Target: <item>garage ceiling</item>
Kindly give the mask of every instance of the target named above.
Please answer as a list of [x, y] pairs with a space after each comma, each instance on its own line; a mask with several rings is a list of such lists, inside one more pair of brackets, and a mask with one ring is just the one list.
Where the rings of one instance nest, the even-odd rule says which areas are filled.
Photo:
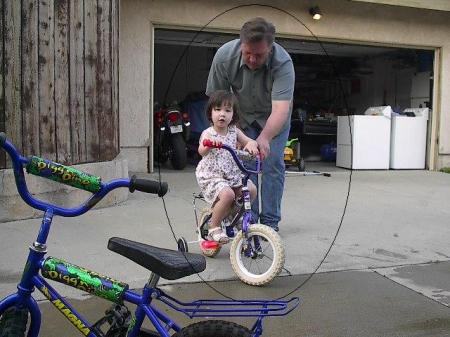
[[[278, 38], [277, 42], [284, 46], [289, 53], [298, 54], [302, 54], [329, 55], [345, 57], [354, 57], [371, 56], [391, 52], [393, 48], [378, 47], [358, 45], [342, 44], [325, 42], [319, 43], [316, 41], [288, 39]], [[237, 35], [216, 32], [171, 30], [165, 29], [155, 29], [155, 44], [163, 44], [206, 47], [218, 48], [225, 43], [237, 37]]]

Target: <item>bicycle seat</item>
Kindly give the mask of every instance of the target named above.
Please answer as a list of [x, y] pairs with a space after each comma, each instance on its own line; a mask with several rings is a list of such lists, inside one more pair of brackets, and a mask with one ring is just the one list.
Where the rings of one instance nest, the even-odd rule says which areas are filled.
[[108, 249], [128, 258], [145, 268], [155, 273], [165, 279], [174, 280], [196, 273], [201, 272], [206, 269], [206, 261], [203, 255], [187, 253], [161, 248], [117, 237], [111, 237], [108, 243]]

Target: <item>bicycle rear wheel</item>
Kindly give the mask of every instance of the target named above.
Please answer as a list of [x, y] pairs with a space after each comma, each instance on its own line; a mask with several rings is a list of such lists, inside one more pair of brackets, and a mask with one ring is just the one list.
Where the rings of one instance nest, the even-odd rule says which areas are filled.
[[[138, 336], [141, 337], [160, 337], [160, 335], [158, 332], [145, 329], [141, 329], [139, 332]], [[129, 329], [124, 329], [120, 331], [114, 331], [116, 332], [106, 334], [106, 336], [104, 337], [126, 337], [127, 335], [127, 330]]]
[[11, 307], [4, 312], [0, 319], [0, 337], [24, 337], [27, 327], [28, 316], [28, 312], [27, 308], [19, 309], [15, 307]]
[[239, 231], [232, 243], [230, 249], [230, 259], [233, 270], [242, 281], [250, 285], [261, 286], [271, 282], [281, 271], [284, 265], [285, 259], [285, 251], [280, 236], [271, 228], [262, 224], [251, 224], [248, 230], [248, 239], [246, 239], [241, 231]]
[[251, 337], [251, 332], [247, 328], [232, 322], [230, 322], [219, 320], [209, 320], [192, 324], [184, 328], [180, 331], [171, 337]]

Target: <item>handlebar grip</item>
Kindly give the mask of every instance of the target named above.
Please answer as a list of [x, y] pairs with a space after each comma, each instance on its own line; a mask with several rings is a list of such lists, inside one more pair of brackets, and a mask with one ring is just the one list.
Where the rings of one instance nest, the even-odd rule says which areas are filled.
[[207, 147], [216, 148], [221, 148], [222, 146], [222, 144], [218, 145], [214, 145], [214, 144], [211, 140], [207, 139], [204, 139], [203, 142], [203, 146]]
[[0, 132], [0, 147], [4, 147], [2, 146], [5, 144], [7, 137], [6, 139], [6, 134], [4, 132]]
[[130, 182], [129, 191], [132, 193], [136, 190], [143, 192], [149, 193], [156, 194], [161, 197], [165, 195], [167, 193], [168, 189], [168, 184], [165, 182], [160, 182], [143, 178], [138, 178], [134, 175], [130, 178]]

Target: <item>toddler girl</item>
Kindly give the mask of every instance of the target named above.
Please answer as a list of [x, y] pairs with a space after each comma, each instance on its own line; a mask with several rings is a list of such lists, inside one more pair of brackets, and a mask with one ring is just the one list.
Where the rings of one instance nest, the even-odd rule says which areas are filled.
[[[203, 140], [207, 139], [212, 141], [215, 145], [223, 143], [236, 149], [237, 141], [248, 152], [253, 155], [259, 155], [258, 146], [256, 142], [248, 137], [239, 129], [235, 126], [238, 120], [237, 101], [233, 94], [226, 91], [221, 90], [213, 93], [208, 101], [206, 113], [209, 120], [212, 124], [208, 129], [204, 130], [200, 137], [198, 151], [202, 158], [196, 169], [196, 177], [201, 190], [206, 201], [212, 205], [212, 216], [209, 224], [208, 239], [224, 244], [228, 242], [229, 238], [223, 231], [221, 227], [221, 222], [228, 214], [235, 200], [240, 197], [242, 184], [242, 174], [229, 152], [225, 150], [207, 147], [203, 146]], [[256, 186], [248, 179], [248, 187], [252, 201], [256, 196]]]

